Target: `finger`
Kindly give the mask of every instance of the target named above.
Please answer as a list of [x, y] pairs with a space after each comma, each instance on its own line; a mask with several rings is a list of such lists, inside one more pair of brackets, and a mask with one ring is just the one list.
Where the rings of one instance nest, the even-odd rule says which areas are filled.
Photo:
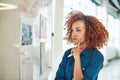
[[80, 40], [78, 40], [77, 46], [80, 47]]
[[73, 50], [71, 50], [71, 54], [73, 54]]
[[74, 48], [72, 48], [71, 53], [72, 55], [74, 52]]

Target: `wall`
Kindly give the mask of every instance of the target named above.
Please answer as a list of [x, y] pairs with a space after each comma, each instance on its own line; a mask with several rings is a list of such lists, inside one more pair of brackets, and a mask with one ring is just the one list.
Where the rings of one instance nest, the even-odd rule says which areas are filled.
[[4, 10], [6, 11], [1, 11], [0, 14], [0, 80], [19, 80], [19, 49], [13, 46], [16, 44], [19, 43], [20, 38], [19, 37], [19, 25], [18, 21], [19, 23], [19, 18], [16, 10]]
[[[0, 14], [0, 45], [1, 43], [0, 48], [0, 73], [1, 71], [0, 76], [0, 80], [19, 80], [24, 79], [20, 77], [24, 77], [25, 80], [30, 80], [30, 79], [32, 80], [32, 76], [34, 80], [39, 80], [35, 78], [39, 76], [39, 75], [40, 74], [36, 72], [34, 73], [38, 75], [34, 75], [31, 70], [33, 69], [29, 68], [34, 64], [29, 64], [31, 65], [28, 69], [28, 65], [26, 68], [26, 65], [21, 65], [24, 67], [22, 67], [23, 72], [21, 72], [19, 71], [20, 67], [20, 62], [24, 61], [25, 60], [20, 60], [19, 62], [19, 58], [21, 59], [25, 58], [24, 57], [27, 57], [27, 61], [29, 57], [30, 60], [32, 56], [34, 58], [34, 56], [39, 56], [39, 47], [38, 45], [37, 47], [32, 45], [33, 46], [27, 47], [23, 47], [19, 45], [20, 43], [20, 38], [21, 40], [20, 35], [21, 37], [20, 32], [21, 34], [20, 29], [20, 15], [18, 14], [22, 14], [16, 10], [4, 10], [6, 11], [1, 11]], [[18, 5], [17, 0], [10, 1], [6, 0], [4, 0], [0, 1], [1, 2], [3, 2]], [[45, 52], [49, 53], [51, 53], [51, 48], [50, 48]], [[51, 34], [47, 35], [48, 37], [49, 35], [49, 42], [51, 39]], [[51, 47], [51, 43], [47, 44], [49, 45], [46, 47]], [[49, 59], [50, 54], [48, 56], [47, 54], [47, 59]], [[22, 54], [26, 52], [29, 54]], [[48, 29], [51, 29], [51, 26], [49, 25], [50, 28]], [[20, 73], [21, 73], [24, 75], [20, 75]], [[31, 54], [32, 54], [34, 55], [31, 56]], [[26, 73], [29, 72], [29, 74]], [[32, 75], [30, 74], [33, 74], [33, 77]], [[25, 15], [28, 16], [30, 15]], [[48, 21], [51, 22], [53, 21]], [[16, 46], [18, 45], [19, 47]], [[36, 55], [37, 53], [38, 55]], [[23, 58], [21, 57], [23, 56]], [[52, 65], [51, 63], [50, 65]], [[37, 71], [39, 72], [39, 70]], [[30, 55], [30, 58], [29, 56]]]

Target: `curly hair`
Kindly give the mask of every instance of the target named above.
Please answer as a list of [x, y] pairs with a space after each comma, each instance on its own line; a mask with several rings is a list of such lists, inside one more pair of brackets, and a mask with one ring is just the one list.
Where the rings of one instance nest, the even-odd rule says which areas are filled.
[[86, 32], [85, 34], [85, 38], [87, 45], [88, 43], [88, 48], [91, 49], [97, 48], [98, 49], [102, 48], [105, 44], [106, 46], [108, 41], [109, 35], [109, 34], [107, 30], [106, 30], [104, 26], [96, 17], [88, 15], [84, 15], [82, 12], [78, 11], [73, 11], [69, 13], [66, 19], [67, 19], [65, 24], [67, 29], [67, 31], [66, 38], [65, 38], [69, 43], [73, 43], [72, 40], [71, 36], [71, 32], [72, 24], [76, 21], [80, 20], [84, 21], [85, 25]]

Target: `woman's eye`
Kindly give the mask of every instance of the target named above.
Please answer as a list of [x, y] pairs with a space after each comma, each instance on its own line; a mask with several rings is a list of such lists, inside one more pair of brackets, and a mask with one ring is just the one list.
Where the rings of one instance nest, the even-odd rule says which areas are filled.
[[73, 30], [70, 30], [70, 32], [73, 32]]
[[77, 29], [79, 30], [75, 30], [79, 32], [80, 31], [82, 30]]
[[78, 29], [76, 30], [70, 30], [70, 32], [80, 32], [82, 30]]

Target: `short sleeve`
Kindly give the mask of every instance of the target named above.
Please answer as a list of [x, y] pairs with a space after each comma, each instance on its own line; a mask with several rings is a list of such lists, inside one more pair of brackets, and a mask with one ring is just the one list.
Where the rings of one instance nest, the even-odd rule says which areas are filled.
[[65, 69], [66, 65], [67, 57], [69, 51], [67, 50], [64, 54], [64, 55], [60, 64], [59, 63], [58, 71], [57, 69], [55, 80], [65, 80]]
[[97, 55], [96, 53], [92, 55], [94, 55], [94, 58], [93, 56], [90, 63], [83, 72], [84, 78], [83, 80], [97, 80], [98, 76], [99, 73], [103, 66], [104, 59], [103, 55], [99, 52]]

